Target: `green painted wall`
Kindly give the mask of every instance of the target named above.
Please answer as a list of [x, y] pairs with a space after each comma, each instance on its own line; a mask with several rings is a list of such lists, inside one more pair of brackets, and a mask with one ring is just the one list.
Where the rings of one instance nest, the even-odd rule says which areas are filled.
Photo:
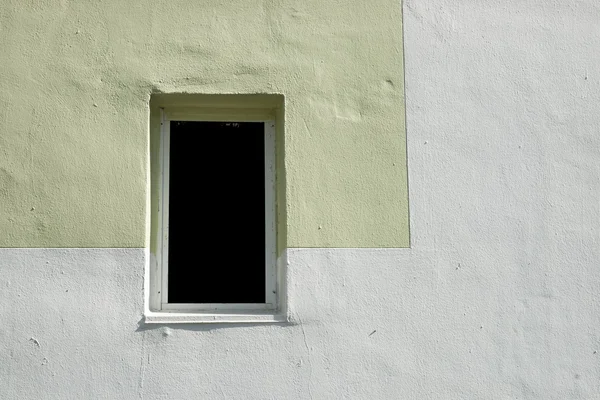
[[144, 247], [150, 242], [150, 131], [149, 102], [151, 93], [279, 93], [285, 95], [285, 137], [278, 152], [284, 215], [285, 247], [405, 247], [409, 245], [403, 90], [401, 4], [397, 1], [245, 1], [105, 1], [100, 4], [62, 0], [27, 3], [17, 0], [5, 0], [0, 7], [0, 247]]

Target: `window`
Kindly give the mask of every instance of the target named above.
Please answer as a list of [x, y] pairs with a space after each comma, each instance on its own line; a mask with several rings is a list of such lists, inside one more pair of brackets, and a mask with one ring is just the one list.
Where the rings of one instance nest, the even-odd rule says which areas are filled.
[[160, 108], [160, 134], [158, 206], [156, 266], [153, 270], [151, 293], [151, 311], [164, 316], [155, 322], [167, 322], [272, 321], [280, 320], [278, 270], [276, 257], [275, 120], [247, 110], [218, 110], [171, 108]]

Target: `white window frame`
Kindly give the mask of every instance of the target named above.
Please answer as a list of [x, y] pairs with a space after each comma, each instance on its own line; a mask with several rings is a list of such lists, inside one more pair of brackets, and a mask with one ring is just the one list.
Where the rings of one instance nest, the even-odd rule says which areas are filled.
[[[146, 322], [166, 323], [171, 322], [282, 322], [286, 320], [281, 313], [281, 280], [276, 252], [276, 177], [275, 173], [276, 125], [274, 116], [261, 110], [245, 109], [162, 108], [160, 108], [161, 116], [159, 163], [160, 173], [158, 208], [159, 212], [158, 220], [155, 264], [150, 277], [150, 297], [151, 309], [146, 312]], [[265, 257], [266, 263], [265, 268], [266, 290], [265, 303], [235, 304], [214, 304], [200, 303], [196, 304], [168, 303], [168, 248], [169, 233], [168, 229], [169, 213], [169, 168], [170, 146], [170, 121], [253, 122], [264, 122], [265, 138]]]

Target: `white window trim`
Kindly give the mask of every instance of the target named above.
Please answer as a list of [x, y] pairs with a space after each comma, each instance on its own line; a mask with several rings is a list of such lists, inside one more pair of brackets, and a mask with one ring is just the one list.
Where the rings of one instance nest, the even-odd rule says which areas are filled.
[[[283, 322], [287, 320], [282, 311], [282, 301], [281, 296], [282, 276], [281, 272], [284, 262], [277, 260], [276, 251], [275, 150], [276, 126], [273, 115], [262, 110], [240, 109], [161, 108], [160, 150], [159, 155], [160, 180], [156, 255], [153, 268], [150, 272], [150, 305], [145, 314], [145, 323], [188, 323], [201, 322], [224, 323], [231, 322], [235, 323], [246, 322], [256, 323]], [[254, 304], [188, 304], [168, 303], [168, 287], [167, 282], [168, 272], [168, 248], [169, 176], [170, 121], [176, 121], [263, 122], [265, 127], [265, 205], [266, 247], [266, 303]]]

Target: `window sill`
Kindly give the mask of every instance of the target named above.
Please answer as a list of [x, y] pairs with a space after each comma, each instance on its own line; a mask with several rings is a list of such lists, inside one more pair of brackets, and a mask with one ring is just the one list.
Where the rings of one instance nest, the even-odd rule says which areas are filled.
[[271, 313], [243, 313], [229, 314], [221, 313], [217, 314], [199, 313], [163, 312], [146, 312], [144, 321], [148, 324], [196, 323], [218, 323], [222, 324], [231, 323], [244, 323], [259, 324], [282, 323], [288, 322], [288, 318], [284, 315]]

